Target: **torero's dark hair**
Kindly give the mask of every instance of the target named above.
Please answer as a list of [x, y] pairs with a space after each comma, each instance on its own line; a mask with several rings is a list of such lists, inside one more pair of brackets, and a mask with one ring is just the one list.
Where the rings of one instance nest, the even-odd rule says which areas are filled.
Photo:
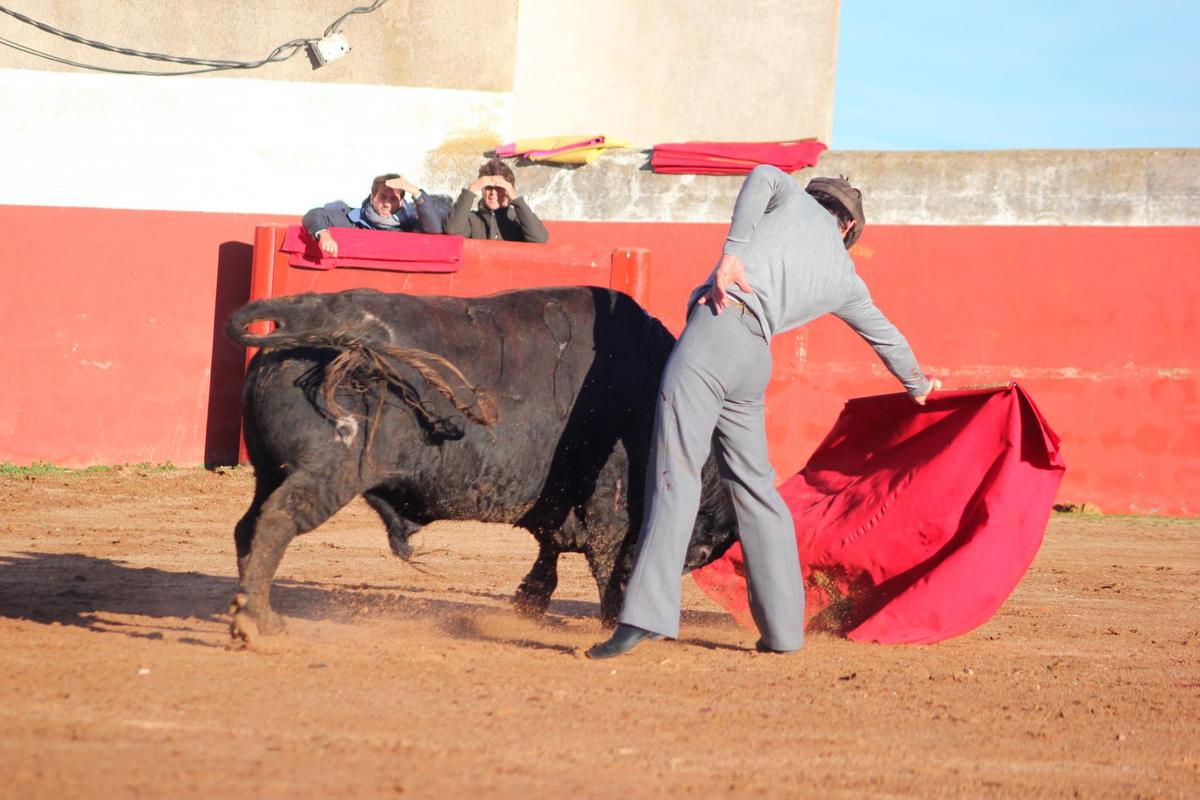
[[820, 195], [814, 195], [814, 199], [824, 208], [835, 216], [841, 224], [847, 225], [854, 221], [853, 215], [848, 211], [844, 205], [828, 196]]

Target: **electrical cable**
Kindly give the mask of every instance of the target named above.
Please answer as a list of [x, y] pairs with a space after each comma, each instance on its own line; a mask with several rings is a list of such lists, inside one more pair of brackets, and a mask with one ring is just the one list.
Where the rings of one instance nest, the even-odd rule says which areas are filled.
[[376, 0], [371, 6], [362, 6], [351, 9], [338, 18], [325, 29], [322, 37], [326, 37], [333, 33], [339, 24], [351, 15], [360, 14], [364, 14], [372, 12], [388, 0]]
[[[151, 76], [167, 76], [196, 74], [234, 69], [250, 69], [266, 63], [272, 63], [285, 60], [295, 53], [283, 58], [277, 58], [246, 66], [233, 67], [229, 66], [216, 66], [202, 67], [197, 69], [168, 72], [124, 69], [87, 64], [46, 53], [0, 37], [0, 43], [16, 50], [62, 64], [95, 71], [120, 74]], [[277, 50], [288, 47], [294, 47], [298, 49], [306, 45], [308, 40], [295, 40], [281, 46]]]
[[[73, 34], [38, 21], [0, 5], [0, 12], [41, 30], [71, 41], [98, 49], [135, 57], [201, 67], [201, 69], [167, 72], [119, 69], [81, 63], [50, 54], [0, 37], [0, 43], [16, 50], [63, 64], [101, 72], [155, 76], [187, 75], [208, 72], [238, 69], [252, 69], [290, 59], [314, 39], [294, 39], [278, 46], [264, 59], [252, 62], [183, 57], [119, 47]], [[323, 37], [329, 36], [345, 19], [354, 14], [370, 13], [388, 1], [376, 0], [371, 5], [353, 8], [344, 13], [326, 28]]]

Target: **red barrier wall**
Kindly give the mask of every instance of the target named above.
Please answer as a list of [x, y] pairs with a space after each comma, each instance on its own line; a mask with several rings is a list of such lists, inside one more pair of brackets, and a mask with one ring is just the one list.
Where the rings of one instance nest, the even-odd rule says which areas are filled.
[[[1063, 440], [1068, 469], [1060, 495], [1064, 500], [1096, 502], [1107, 511], [1195, 514], [1200, 488], [1200, 442], [1198, 325], [1200, 228], [1002, 227], [870, 226], [853, 254], [880, 307], [903, 329], [926, 368], [954, 387], [1017, 380], [1028, 389]], [[295, 222], [292, 218], [221, 214], [0, 207], [0, 226], [7, 232], [0, 309], [5, 328], [3, 401], [0, 405], [0, 462], [50, 461], [67, 466], [120, 462], [233, 463], [237, 453], [237, 400], [243, 354], [220, 334], [229, 313], [248, 298], [254, 225]], [[831, 317], [775, 340], [775, 377], [768, 398], [772, 458], [781, 477], [793, 473], [828, 429], [845, 397], [898, 390], [867, 346]], [[686, 294], [714, 264], [726, 226], [715, 224], [549, 222], [553, 240], [582, 252], [629, 245], [652, 251], [649, 310], [678, 332]], [[491, 271], [482, 259], [458, 285], [488, 292], [528, 282], [555, 283], [552, 263]], [[421, 291], [424, 276], [411, 276], [410, 290]]]

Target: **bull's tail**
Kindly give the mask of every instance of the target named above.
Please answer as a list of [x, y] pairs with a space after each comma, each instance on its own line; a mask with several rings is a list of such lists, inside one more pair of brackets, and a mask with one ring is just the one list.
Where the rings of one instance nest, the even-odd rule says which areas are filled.
[[[295, 332], [304, 332], [316, 327], [324, 327], [321, 323], [313, 319], [310, 310], [298, 304], [295, 297], [261, 299], [250, 303], [235, 311], [226, 328], [226, 336], [243, 346], [264, 347], [290, 347], [299, 345], [293, 341]], [[253, 333], [248, 330], [249, 326], [258, 323], [274, 323], [274, 329], [267, 333]]]
[[[389, 384], [399, 388], [406, 401], [431, 422], [433, 414], [422, 399], [411, 392], [404, 376], [400, 374], [398, 364], [414, 370], [434, 389], [448, 400], [457, 410], [478, 424], [491, 425], [499, 418], [491, 394], [472, 383], [455, 364], [443, 357], [425, 350], [395, 345], [370, 334], [341, 325], [326, 315], [313, 315], [311, 309], [296, 304], [296, 298], [285, 297], [255, 301], [235, 311], [225, 331], [231, 339], [243, 345], [271, 349], [311, 347], [327, 348], [342, 351], [325, 368], [324, 385], [326, 406], [339, 414], [344, 412], [335, 401], [335, 393], [341, 388], [362, 388], [370, 384]], [[260, 334], [248, 332], [248, 326], [260, 322], [274, 322], [276, 327], [271, 332]]]

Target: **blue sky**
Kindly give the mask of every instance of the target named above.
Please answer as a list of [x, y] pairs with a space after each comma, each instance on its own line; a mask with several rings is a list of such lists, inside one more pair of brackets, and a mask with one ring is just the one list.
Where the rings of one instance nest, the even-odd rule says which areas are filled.
[[1079, 2], [1075, 0], [943, 1], [841, 0], [832, 147], [841, 150], [932, 150], [1168, 147], [1200, 147], [1200, 1], [1167, 0]]

